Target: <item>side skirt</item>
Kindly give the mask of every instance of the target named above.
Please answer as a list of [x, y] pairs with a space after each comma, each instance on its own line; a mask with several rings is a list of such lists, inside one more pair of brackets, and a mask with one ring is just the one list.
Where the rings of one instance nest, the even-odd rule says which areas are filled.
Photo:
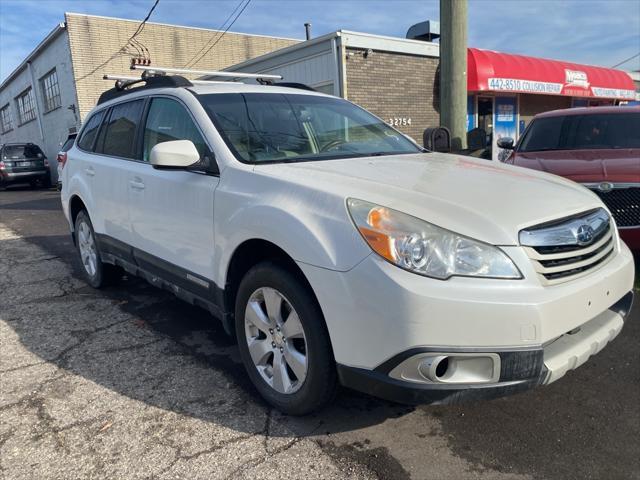
[[215, 317], [221, 321], [227, 334], [232, 335], [233, 330], [230, 317], [224, 307], [224, 290], [220, 288], [213, 282], [201, 276], [156, 257], [103, 234], [96, 234], [98, 244], [102, 261], [123, 268], [127, 273], [144, 279], [152, 285], [170, 292], [185, 302], [207, 310]]

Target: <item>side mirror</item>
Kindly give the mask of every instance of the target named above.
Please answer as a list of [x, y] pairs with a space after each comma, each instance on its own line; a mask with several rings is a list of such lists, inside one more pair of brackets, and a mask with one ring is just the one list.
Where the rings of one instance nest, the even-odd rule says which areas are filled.
[[514, 148], [514, 139], [510, 137], [503, 137], [497, 140], [497, 146], [502, 149], [513, 150]]
[[150, 155], [150, 164], [156, 168], [187, 168], [197, 163], [200, 159], [200, 155], [194, 144], [189, 140], [175, 140], [156, 144], [151, 150]]

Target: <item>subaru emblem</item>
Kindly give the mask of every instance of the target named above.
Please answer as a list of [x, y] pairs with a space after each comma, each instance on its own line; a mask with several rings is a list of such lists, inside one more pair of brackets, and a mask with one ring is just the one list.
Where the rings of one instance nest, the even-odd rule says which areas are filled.
[[598, 189], [602, 192], [610, 192], [614, 187], [614, 185], [612, 183], [608, 182], [603, 182], [598, 185]]
[[594, 230], [590, 225], [584, 224], [577, 228], [576, 235], [576, 240], [579, 245], [586, 245], [590, 244], [593, 240], [594, 236]]

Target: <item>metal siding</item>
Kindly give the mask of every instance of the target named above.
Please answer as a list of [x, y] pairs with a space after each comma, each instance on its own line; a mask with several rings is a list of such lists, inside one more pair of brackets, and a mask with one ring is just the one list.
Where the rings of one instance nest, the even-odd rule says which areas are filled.
[[262, 69], [259, 63], [254, 64], [247, 68], [246, 71], [257, 72], [269, 74], [273, 73], [282, 75], [284, 81], [302, 83], [309, 85], [330, 81], [335, 82], [334, 75], [335, 68], [333, 64], [332, 54], [330, 51], [310, 58], [303, 58], [284, 65], [274, 66], [268, 69]]

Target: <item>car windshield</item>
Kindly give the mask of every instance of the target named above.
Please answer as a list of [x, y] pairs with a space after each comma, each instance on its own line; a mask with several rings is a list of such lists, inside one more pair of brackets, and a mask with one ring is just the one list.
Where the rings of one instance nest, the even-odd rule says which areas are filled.
[[552, 150], [575, 150], [640, 148], [640, 113], [594, 113], [582, 115], [572, 115], [548, 117], [535, 119], [527, 131], [518, 149], [522, 152], [528, 152]]
[[306, 161], [369, 156], [418, 153], [422, 151], [418, 146], [371, 114], [349, 102], [338, 98], [303, 94], [255, 93], [234, 93], [230, 94], [207, 94], [197, 96], [234, 155], [241, 161], [252, 163]]
[[35, 145], [5, 145], [3, 153], [4, 159], [36, 158], [38, 158], [38, 155], [42, 153], [39, 147]]

